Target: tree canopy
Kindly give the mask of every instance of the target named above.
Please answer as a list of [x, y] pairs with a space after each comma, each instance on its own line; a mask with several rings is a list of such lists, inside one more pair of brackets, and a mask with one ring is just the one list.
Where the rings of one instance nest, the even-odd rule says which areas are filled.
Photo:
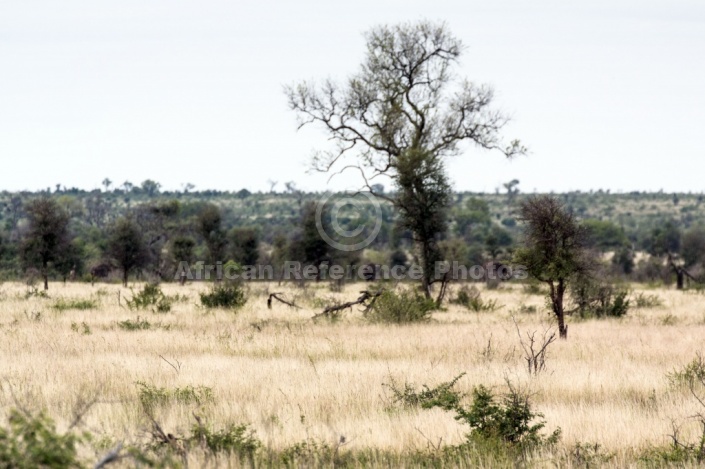
[[[422, 21], [391, 26], [381, 25], [366, 33], [367, 51], [359, 71], [342, 84], [327, 80], [320, 84], [305, 82], [285, 88], [290, 108], [297, 113], [299, 127], [314, 123], [325, 129], [334, 145], [332, 149], [316, 152], [313, 167], [322, 171], [343, 171], [353, 167], [360, 172], [364, 185], [370, 192], [393, 202], [408, 229], [414, 234], [419, 262], [424, 270], [423, 282], [426, 295], [433, 280], [430, 268], [439, 255], [437, 241], [447, 230], [446, 215], [451, 197], [443, 162], [446, 157], [460, 153], [462, 142], [469, 141], [484, 149], [497, 150], [507, 156], [522, 154], [526, 149], [516, 140], [505, 144], [499, 135], [509, 120], [507, 116], [492, 108], [493, 92], [491, 87], [456, 78], [454, 71], [463, 50], [462, 42], [443, 24]], [[397, 191], [396, 198], [381, 194], [372, 183], [379, 176], [390, 177]], [[421, 214], [427, 215], [424, 221], [417, 220]]]
[[74, 252], [70, 248], [71, 242], [68, 229], [70, 219], [68, 213], [59, 206], [56, 200], [46, 197], [42, 197], [31, 201], [26, 205], [25, 209], [29, 223], [29, 229], [24, 239], [22, 247], [23, 259], [26, 266], [38, 268], [42, 276], [45, 290], [48, 289], [48, 272], [50, 264], [57, 264], [66, 259], [68, 254]]

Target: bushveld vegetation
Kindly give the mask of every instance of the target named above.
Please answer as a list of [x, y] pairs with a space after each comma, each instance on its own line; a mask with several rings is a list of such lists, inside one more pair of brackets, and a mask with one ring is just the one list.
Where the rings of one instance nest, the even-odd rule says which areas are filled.
[[[138, 188], [128, 182], [113, 190], [83, 192], [60, 187], [37, 194], [0, 194], [0, 279], [8, 281], [0, 291], [0, 467], [104, 467], [110, 465], [155, 467], [260, 466], [275, 467], [464, 466], [468, 467], [698, 465], [705, 462], [705, 382], [702, 355], [705, 319], [698, 305], [705, 277], [705, 236], [701, 195], [663, 198], [663, 194], [611, 195], [604, 193], [523, 196], [517, 178], [503, 184], [506, 194], [454, 194], [445, 167], [447, 157], [458, 154], [463, 142], [510, 157], [527, 153], [519, 140], [502, 141], [507, 117], [492, 108], [492, 87], [453, 80], [463, 45], [443, 23], [420, 22], [372, 28], [367, 34], [367, 54], [358, 72], [342, 84], [304, 82], [284, 90], [302, 125], [317, 124], [327, 132], [334, 149], [316, 152], [314, 167], [323, 171], [357, 169], [368, 192], [344, 195], [345, 203], [298, 190], [293, 182], [285, 183], [285, 192], [268, 194], [200, 192], [160, 193], [160, 184], [148, 179]], [[391, 269], [414, 273], [405, 279], [384, 277]], [[378, 176], [389, 177], [391, 189], [370, 182]], [[309, 278], [290, 279], [291, 268]], [[472, 280], [454, 278], [464, 270]]]
[[[147, 285], [50, 284], [49, 294], [26, 296], [27, 285], [7, 282], [0, 287], [0, 405], [0, 462], [11, 467], [35, 467], [55, 460], [54, 467], [89, 467], [105, 459], [114, 467], [326, 466], [542, 466], [549, 462], [562, 467], [623, 466], [633, 465], [697, 467], [702, 461], [703, 371], [705, 322], [699, 293], [630, 285], [630, 301], [628, 313], [619, 317], [572, 314], [565, 318], [572, 326], [571, 340], [551, 342], [540, 352], [554, 326], [543, 291], [531, 293], [524, 285], [509, 281], [490, 291], [480, 283], [451, 285], [450, 300], [467, 292], [499, 307], [477, 312], [451, 300], [438, 309], [432, 299], [422, 321], [370, 320], [363, 304], [342, 310], [336, 321], [313, 321], [323, 298], [343, 301], [364, 288], [359, 282], [332, 292], [326, 282], [304, 284], [252, 283], [241, 308], [203, 308], [199, 297], [212, 287], [204, 283], [162, 284], [160, 289], [165, 297], [178, 297], [169, 312], [128, 308], [124, 302]], [[394, 307], [403, 297], [410, 303], [428, 301], [409, 284], [384, 286]], [[265, 304], [271, 290], [295, 303], [296, 308], [275, 301], [269, 309]], [[539, 366], [526, 368], [532, 349]], [[88, 304], [90, 308], [54, 307]]]
[[[26, 209], [33, 199], [48, 197], [69, 214], [68, 239], [72, 243], [59, 251], [62, 257], [47, 263], [47, 279], [93, 281], [122, 278], [123, 271], [108, 246], [110, 224], [126, 215], [140, 220], [141, 238], [148, 245], [138, 268], [130, 269], [131, 278], [154, 281], [176, 279], [180, 261], [189, 262], [195, 272], [202, 263], [211, 262], [209, 247], [216, 250], [216, 260], [225, 265], [230, 259], [242, 265], [252, 261], [272, 266], [275, 279], [279, 275], [284, 261], [317, 262], [317, 252], [301, 249], [303, 242], [311, 244], [300, 207], [317, 200], [321, 195], [285, 192], [262, 194], [240, 194], [215, 192], [157, 193], [150, 197], [143, 193], [116, 189], [106, 192], [89, 192], [61, 189], [50, 193], [0, 193], [0, 278], [7, 280], [43, 281], [42, 264], [23, 254], [26, 239], [31, 233]], [[673, 205], [671, 195], [650, 193], [613, 194], [601, 192], [560, 194], [556, 196], [589, 230], [591, 248], [606, 260], [609, 275], [633, 283], [676, 285], [680, 271], [685, 288], [697, 288], [703, 273], [703, 246], [698, 235], [705, 224], [705, 206], [700, 195], [679, 194], [679, 205]], [[509, 261], [517, 247], [521, 247], [523, 225], [518, 219], [518, 206], [528, 196], [518, 193], [510, 202], [505, 194], [464, 194], [454, 194], [448, 216], [449, 229], [440, 245], [446, 259], [470, 265], [483, 265], [492, 260]], [[391, 206], [382, 200], [382, 223], [380, 233], [365, 251], [347, 254], [344, 259], [333, 252], [322, 252], [321, 259], [364, 266], [369, 263], [407, 266], [414, 262], [413, 241], [410, 233], [401, 227]], [[345, 229], [353, 229], [375, 213], [366, 198], [361, 213], [345, 212], [340, 222]], [[218, 228], [207, 232], [200, 228], [199, 214], [214, 206], [220, 215]], [[672, 239], [669, 256], [662, 247], [663, 239]], [[98, 203], [102, 208], [97, 213], [93, 207]], [[241, 234], [243, 224], [249, 228]], [[666, 238], [664, 226], [670, 231]]]

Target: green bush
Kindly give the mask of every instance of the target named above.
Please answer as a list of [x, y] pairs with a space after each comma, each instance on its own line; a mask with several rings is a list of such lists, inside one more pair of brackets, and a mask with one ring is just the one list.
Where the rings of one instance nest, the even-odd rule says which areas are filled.
[[210, 291], [202, 293], [200, 295], [201, 304], [207, 308], [220, 308], [237, 309], [243, 306], [246, 302], [246, 297], [245, 290], [242, 284], [234, 282], [224, 282], [215, 284], [211, 287]]
[[128, 319], [123, 321], [119, 321], [118, 325], [121, 329], [130, 331], [141, 330], [148, 330], [153, 326], [150, 322], [142, 319], [138, 316], [135, 321]]
[[40, 290], [35, 286], [28, 285], [27, 291], [26, 291], [25, 295], [25, 299], [29, 299], [34, 297], [39, 298], [45, 298], [43, 299], [49, 298], [48, 292], [44, 290]]
[[499, 402], [489, 389], [481, 385], [473, 389], [471, 406], [468, 410], [459, 406], [453, 409], [456, 413], [456, 420], [466, 423], [471, 429], [467, 439], [478, 438], [482, 440], [499, 441], [511, 447], [518, 447], [522, 449], [528, 449], [557, 443], [561, 435], [560, 427], [547, 437], [540, 432], [546, 426], [544, 421], [532, 423], [535, 419], [543, 417], [541, 413], [535, 413], [531, 408], [528, 395], [509, 385], [509, 390]]
[[581, 317], [586, 318], [595, 317], [599, 318], [608, 317], [621, 317], [627, 314], [630, 307], [629, 292], [627, 288], [616, 286], [598, 281], [594, 279], [584, 277], [580, 277], [571, 285], [571, 293], [574, 300], [577, 305], [577, 309]]
[[650, 295], [640, 292], [634, 296], [635, 307], [640, 308], [653, 308], [661, 306], [663, 304], [660, 298], [656, 295]]
[[608, 464], [615, 456], [615, 454], [604, 450], [599, 443], [589, 444], [578, 442], [573, 447], [570, 452], [571, 466], [585, 468], [598, 467], [602, 467]]
[[416, 391], [412, 385], [406, 384], [402, 390], [394, 381], [388, 386], [392, 391], [395, 401], [405, 406], [419, 406], [423, 408], [438, 408], [456, 413], [455, 419], [468, 425], [471, 431], [467, 434], [468, 444], [480, 444], [482, 447], [523, 451], [537, 447], [556, 444], [560, 438], [560, 427], [547, 437], [541, 433], [545, 425], [544, 421], [533, 422], [544, 415], [532, 411], [528, 394], [519, 390], [508, 382], [508, 392], [498, 401], [491, 390], [482, 385], [475, 387], [472, 392], [472, 403], [468, 409], [461, 404], [464, 395], [452, 388], [464, 374], [433, 388], [424, 385], [421, 391]]
[[152, 283], [147, 283], [143, 286], [142, 290], [136, 293], [131, 289], [133, 294], [132, 298], [126, 300], [129, 309], [146, 309], [151, 308], [153, 312], [164, 313], [171, 311], [172, 300], [164, 294], [158, 284]]
[[461, 373], [450, 381], [444, 382], [433, 388], [423, 385], [421, 391], [417, 391], [414, 385], [406, 382], [402, 388], [392, 376], [390, 376], [390, 384], [384, 384], [391, 392], [393, 404], [408, 408], [419, 407], [423, 408], [440, 407], [447, 409], [452, 409], [459, 405], [464, 395], [452, 389], [455, 385], [466, 373]]
[[76, 445], [83, 439], [71, 433], [60, 434], [56, 431], [54, 423], [51, 419], [42, 414], [35, 416], [28, 415], [13, 408], [10, 412], [8, 429], [0, 427], [0, 467], [18, 469], [51, 468], [62, 468], [81, 467], [77, 454]]
[[154, 386], [138, 380], [135, 384], [138, 386], [138, 398], [142, 407], [146, 412], [151, 413], [154, 408], [172, 403], [185, 404], [190, 404], [194, 403], [199, 405], [211, 402], [214, 400], [212, 388], [204, 386], [190, 386], [172, 388], [172, 389]]
[[421, 294], [407, 290], [404, 290], [399, 293], [390, 290], [386, 290], [378, 297], [377, 297], [370, 309], [366, 314], [366, 319], [372, 322], [391, 323], [409, 323], [427, 321], [430, 317], [431, 312], [437, 308], [435, 301], [426, 298]]
[[481, 298], [480, 290], [473, 286], [471, 288], [464, 284], [458, 291], [457, 296], [450, 302], [464, 306], [470, 310], [475, 312], [494, 311], [500, 308], [498, 305], [496, 300], [490, 300], [486, 301]]
[[193, 426], [191, 434], [190, 441], [199, 442], [204, 447], [215, 453], [225, 452], [225, 453], [238, 455], [241, 459], [246, 458], [249, 460], [253, 460], [255, 453], [262, 445], [248, 425], [230, 425], [225, 428], [218, 431], [214, 431], [200, 424]]
[[80, 327], [76, 322], [72, 322], [71, 327], [72, 331], [77, 332], [81, 331], [80, 332], [84, 335], [90, 335], [91, 333], [91, 329], [89, 325], [85, 322], [81, 322]]
[[705, 383], [705, 359], [699, 352], [694, 359], [680, 369], [667, 374], [667, 378], [672, 387], [689, 387], [694, 385], [699, 382]]
[[71, 310], [71, 309], [78, 310], [85, 310], [96, 309], [98, 306], [97, 301], [92, 299], [69, 299], [59, 298], [52, 306], [53, 309], [60, 311]]

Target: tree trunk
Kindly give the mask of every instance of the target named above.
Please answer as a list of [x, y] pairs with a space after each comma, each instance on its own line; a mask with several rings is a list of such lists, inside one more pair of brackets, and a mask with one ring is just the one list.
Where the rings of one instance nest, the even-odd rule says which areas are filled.
[[676, 269], [677, 284], [676, 285], [677, 290], [682, 290], [684, 287], [684, 273], [683, 269], [678, 268], [680, 269]]
[[559, 336], [560, 338], [565, 340], [567, 339], [568, 327], [565, 323], [564, 320], [564, 316], [562, 313], [559, 317], [558, 315]]
[[123, 280], [123, 286], [126, 287], [128, 286], [128, 270], [126, 269], [124, 269]]
[[565, 285], [563, 280], [559, 280], [558, 285], [554, 287], [552, 281], [550, 284], [552, 305], [554, 313], [557, 319], [559, 332], [559, 337], [564, 340], [567, 339], [568, 327], [565, 323], [565, 315], [563, 307], [563, 302], [565, 290]]
[[417, 246], [420, 264], [422, 268], [422, 275], [421, 280], [423, 293], [426, 299], [432, 299], [431, 287], [432, 281], [432, 276], [434, 275], [433, 268], [435, 266], [431, 266], [431, 251], [432, 247], [429, 240], [421, 240], [417, 242]]
[[426, 273], [424, 270], [422, 278], [422, 288], [424, 295], [426, 299], [430, 299], [432, 298], [431, 293], [431, 285]]
[[446, 293], [449, 280], [448, 279], [448, 273], [446, 273], [441, 281], [441, 285], [439, 291], [439, 293], [436, 299], [436, 304], [438, 308], [440, 308], [444, 299]]
[[42, 276], [44, 283], [44, 291], [48, 290], [48, 262], [44, 261], [43, 263]]

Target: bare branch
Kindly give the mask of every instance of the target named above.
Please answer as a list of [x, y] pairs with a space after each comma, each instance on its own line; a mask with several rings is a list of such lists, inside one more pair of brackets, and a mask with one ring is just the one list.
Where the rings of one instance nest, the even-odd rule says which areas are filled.
[[[380, 291], [373, 293], [365, 290], [360, 292], [361, 296], [357, 300], [336, 305], [326, 307], [322, 312], [317, 314], [312, 317], [314, 320], [322, 316], [328, 316], [333, 313], [351, 308], [356, 305], [366, 305], [365, 311], [368, 311], [372, 306], [377, 297], [379, 297], [384, 291]], [[364, 304], [369, 300], [369, 304]]]
[[271, 293], [268, 298], [267, 301], [267, 305], [268, 309], [272, 309], [272, 300], [275, 299], [280, 302], [286, 305], [294, 308], [299, 309], [300, 307], [293, 303], [285, 300], [279, 296], [277, 295], [281, 295], [284, 293]]

